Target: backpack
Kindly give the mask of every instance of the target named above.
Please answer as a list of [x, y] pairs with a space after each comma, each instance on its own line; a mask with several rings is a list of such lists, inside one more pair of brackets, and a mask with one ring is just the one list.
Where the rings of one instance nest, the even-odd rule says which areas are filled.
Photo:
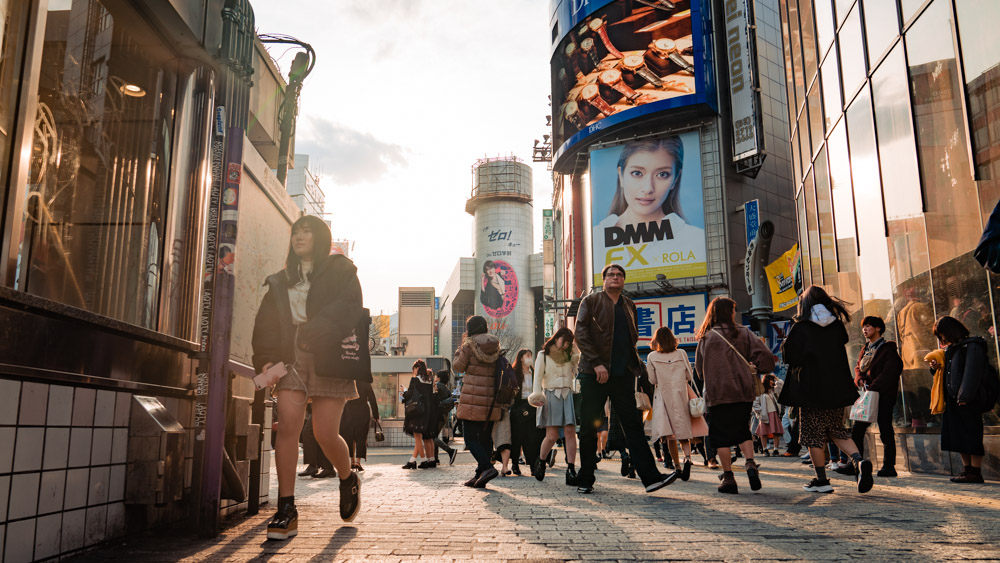
[[980, 385], [979, 396], [980, 408], [983, 413], [990, 412], [995, 406], [1000, 395], [1000, 380], [997, 369], [987, 360], [986, 372]]
[[494, 383], [494, 404], [505, 406], [512, 404], [520, 390], [520, 386], [517, 379], [515, 371], [505, 356], [501, 355], [495, 362]]

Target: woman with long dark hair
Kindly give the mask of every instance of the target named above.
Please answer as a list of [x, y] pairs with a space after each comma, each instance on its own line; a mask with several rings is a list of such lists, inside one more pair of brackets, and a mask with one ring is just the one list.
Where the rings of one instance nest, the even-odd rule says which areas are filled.
[[[944, 370], [944, 386], [945, 408], [942, 415], [941, 450], [958, 453], [961, 457], [964, 468], [960, 474], [951, 478], [952, 483], [984, 483], [981, 467], [985, 452], [983, 440], [984, 431], [982, 413], [983, 381], [989, 370], [988, 350], [984, 338], [971, 336], [964, 324], [951, 316], [944, 316], [934, 324], [933, 333], [945, 349]], [[933, 372], [940, 367], [937, 361], [931, 359], [930, 366]]]
[[815, 478], [802, 488], [809, 492], [832, 493], [833, 489], [826, 475], [824, 447], [831, 441], [851, 458], [854, 465], [859, 493], [866, 493], [873, 487], [872, 464], [861, 455], [843, 423], [846, 408], [858, 399], [852, 366], [848, 359], [846, 345], [850, 339], [845, 326], [850, 320], [850, 316], [843, 302], [827, 294], [823, 288], [814, 285], [805, 290], [799, 300], [798, 312], [782, 346], [784, 357], [790, 368], [778, 400], [782, 405], [800, 407], [800, 443], [808, 448], [816, 474]]
[[749, 425], [753, 402], [756, 397], [757, 373], [770, 372], [774, 367], [774, 356], [760, 338], [738, 322], [736, 302], [724, 297], [717, 297], [709, 303], [704, 321], [697, 333], [696, 370], [705, 379], [704, 397], [708, 411], [709, 439], [713, 448], [721, 450], [720, 459], [723, 470], [722, 481], [718, 488], [719, 493], [738, 494], [738, 488], [732, 469], [732, 460], [728, 450], [737, 445], [746, 458], [745, 467], [751, 490], [759, 490], [762, 486], [757, 465], [753, 458], [754, 453]]
[[438, 395], [431, 371], [427, 369], [426, 361], [417, 359], [412, 366], [412, 377], [408, 387], [401, 396], [404, 407], [404, 432], [413, 436], [415, 444], [413, 454], [408, 462], [404, 464], [403, 469], [424, 469], [436, 467], [434, 460], [434, 438], [439, 430], [439, 422]]
[[518, 460], [523, 450], [524, 459], [530, 469], [538, 458], [540, 445], [544, 435], [544, 431], [536, 427], [537, 415], [537, 409], [529, 403], [528, 399], [532, 392], [534, 378], [533, 353], [528, 349], [520, 349], [512, 366], [517, 375], [521, 390], [510, 409], [511, 433], [512, 438], [510, 455], [512, 472], [517, 475], [521, 474]]
[[570, 329], [563, 327], [558, 330], [545, 344], [536, 356], [532, 393], [528, 401], [541, 407], [537, 414], [537, 428], [545, 428], [545, 437], [541, 444], [538, 458], [532, 468], [532, 475], [539, 481], [544, 480], [545, 460], [559, 438], [560, 427], [564, 432], [567, 465], [566, 485], [577, 486], [577, 476], [575, 465], [577, 449], [576, 420], [573, 398], [577, 364], [581, 355], [573, 348], [574, 334]]
[[306, 403], [311, 400], [315, 436], [324, 453], [332, 462], [340, 479], [340, 512], [343, 520], [352, 521], [360, 509], [360, 480], [351, 467], [350, 450], [338, 431], [346, 402], [358, 396], [355, 381], [343, 368], [338, 352], [344, 339], [351, 338], [364, 314], [361, 287], [354, 264], [343, 255], [331, 255], [332, 239], [329, 228], [318, 216], [304, 216], [293, 223], [285, 269], [267, 278], [268, 290], [257, 313], [252, 338], [254, 368], [260, 374], [283, 362], [287, 372], [275, 385], [279, 424], [275, 442], [275, 461], [279, 487], [277, 509], [267, 528], [267, 538], [286, 539], [297, 534], [297, 511], [294, 501], [295, 472], [298, 455], [298, 439], [303, 425]]

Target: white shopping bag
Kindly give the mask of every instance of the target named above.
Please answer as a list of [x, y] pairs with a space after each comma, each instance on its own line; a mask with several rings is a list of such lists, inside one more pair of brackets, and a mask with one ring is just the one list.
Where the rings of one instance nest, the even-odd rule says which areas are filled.
[[851, 408], [850, 413], [850, 419], [854, 421], [870, 423], [876, 422], [877, 418], [879, 392], [869, 390], [865, 388], [861, 395]]

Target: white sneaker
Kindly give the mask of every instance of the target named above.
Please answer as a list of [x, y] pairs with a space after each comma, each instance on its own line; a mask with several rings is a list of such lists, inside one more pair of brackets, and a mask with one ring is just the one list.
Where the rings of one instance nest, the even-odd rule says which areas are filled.
[[811, 457], [809, 452], [808, 451], [804, 454], [800, 455], [800, 459], [803, 460], [807, 460]]

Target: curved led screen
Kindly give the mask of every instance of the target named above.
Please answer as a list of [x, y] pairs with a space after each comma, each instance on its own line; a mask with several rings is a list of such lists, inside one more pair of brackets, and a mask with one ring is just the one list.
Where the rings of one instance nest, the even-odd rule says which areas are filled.
[[564, 0], [553, 8], [553, 34], [555, 46], [551, 61], [553, 114], [553, 141], [555, 166], [559, 170], [561, 161], [573, 154], [583, 140], [624, 122], [661, 111], [710, 102], [711, 73], [704, 48], [702, 0], [617, 0], [610, 2], [589, 2], [585, 0]]

